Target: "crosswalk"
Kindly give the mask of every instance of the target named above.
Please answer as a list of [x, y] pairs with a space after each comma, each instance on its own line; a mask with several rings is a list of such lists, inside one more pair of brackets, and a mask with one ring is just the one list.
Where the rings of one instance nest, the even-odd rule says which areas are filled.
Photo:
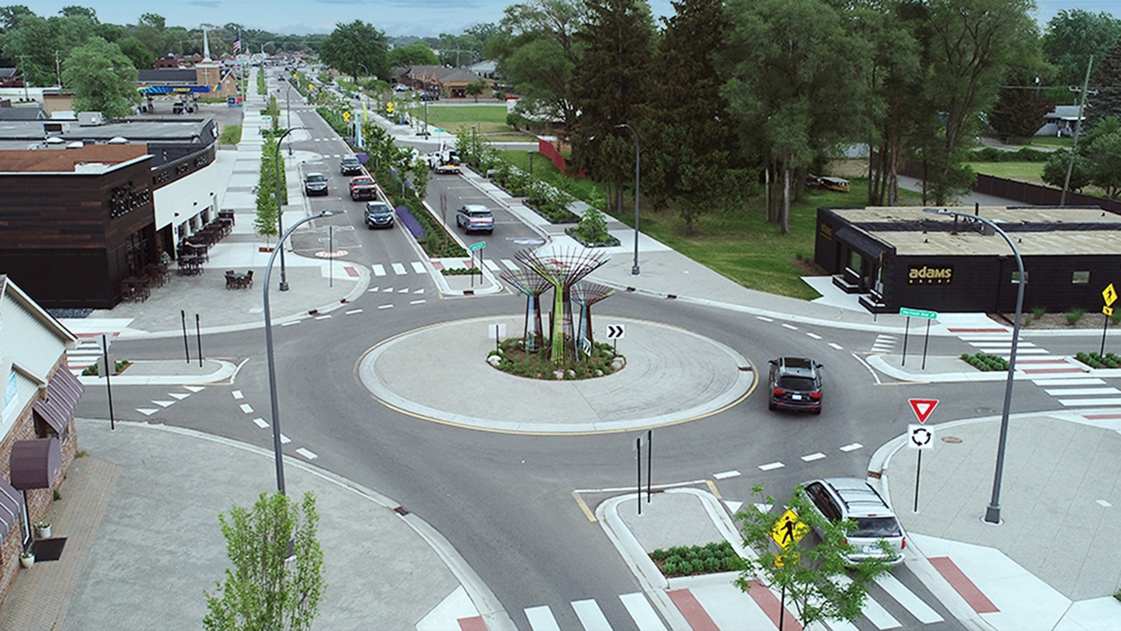
[[[394, 276], [423, 275], [428, 273], [428, 269], [422, 261], [380, 263], [370, 264], [374, 278]], [[496, 260], [484, 258], [481, 263], [488, 270], [496, 274], [506, 270], [516, 271], [522, 268], [512, 259], [503, 258]], [[436, 265], [437, 269], [448, 267], [457, 267], [468, 268], [479, 264], [478, 260], [464, 259], [460, 260], [442, 260]]]
[[[1071, 357], [1054, 355], [1030, 342], [1021, 339], [1017, 347], [1016, 371], [1025, 375], [1048, 395], [1055, 398], [1062, 407], [1076, 410], [1093, 408], [1094, 412], [1083, 415], [1092, 419], [1121, 418], [1121, 390], [1109, 384], [1105, 379], [1092, 375], [1086, 365]], [[958, 337], [980, 351], [1009, 360], [1011, 350], [1012, 335], [1010, 330], [1003, 328], [971, 329], [967, 331], [949, 331], [958, 333]]]
[[[669, 602], [694, 630], [738, 631], [747, 628], [760, 631], [780, 628], [780, 594], [756, 581], [750, 581], [751, 587], [746, 593], [734, 585], [730, 573], [727, 581], [699, 581], [690, 587], [667, 590], [661, 602]], [[878, 578], [869, 590], [861, 616], [856, 624], [844, 621], [825, 621], [825, 627], [832, 631], [854, 631], [859, 628], [874, 628], [878, 630], [909, 629], [944, 622], [944, 617], [928, 600], [937, 600], [930, 592], [918, 594], [889, 572]], [[667, 626], [648, 594], [634, 592], [617, 596], [629, 619], [612, 622], [595, 599], [572, 600], [568, 605], [584, 631], [608, 631], [618, 628], [636, 628], [642, 631], [665, 631]], [[523, 609], [531, 631], [556, 631], [563, 628], [551, 606], [539, 605]], [[785, 617], [786, 628], [795, 628], [791, 605], [788, 601]], [[840, 579], [843, 583], [852, 579], [842, 575]]]
[[91, 365], [96, 364], [103, 354], [102, 335], [106, 335], [106, 340], [110, 347], [114, 338], [118, 335], [119, 331], [107, 331], [103, 333], [84, 333], [78, 335], [78, 342], [75, 348], [67, 353], [67, 366], [71, 373], [77, 376]]

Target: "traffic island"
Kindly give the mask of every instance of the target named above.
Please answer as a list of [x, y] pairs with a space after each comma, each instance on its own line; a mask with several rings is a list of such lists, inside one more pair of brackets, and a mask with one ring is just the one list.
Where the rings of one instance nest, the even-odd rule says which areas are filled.
[[490, 351], [486, 360], [489, 365], [505, 373], [533, 379], [572, 380], [587, 379], [606, 376], [622, 370], [626, 365], [625, 357], [613, 350], [612, 345], [604, 343], [592, 343], [590, 353], [581, 353], [579, 359], [556, 363], [551, 360], [547, 351], [552, 346], [547, 339], [539, 349], [527, 351], [524, 338], [502, 340], [498, 349]]

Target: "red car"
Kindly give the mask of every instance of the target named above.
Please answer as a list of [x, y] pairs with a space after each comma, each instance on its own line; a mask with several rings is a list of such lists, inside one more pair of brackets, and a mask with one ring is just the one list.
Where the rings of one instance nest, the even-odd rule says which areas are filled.
[[352, 200], [371, 199], [377, 199], [376, 185], [372, 177], [366, 176], [351, 178], [349, 185], [349, 189]]

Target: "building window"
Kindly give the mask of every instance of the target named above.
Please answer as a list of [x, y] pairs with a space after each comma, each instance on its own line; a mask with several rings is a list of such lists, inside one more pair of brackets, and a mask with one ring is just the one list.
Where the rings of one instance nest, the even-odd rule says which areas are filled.
[[858, 275], [861, 273], [862, 265], [862, 258], [859, 252], [850, 249], [850, 258], [848, 268], [853, 272]]
[[1074, 271], [1072, 277], [1072, 284], [1088, 284], [1090, 280], [1090, 271]]
[[[1011, 284], [1019, 284], [1020, 280], [1020, 275], [1018, 271], [1013, 271], [1011, 274]], [[1025, 284], [1030, 283], [1030, 275], [1026, 270], [1024, 273], [1023, 280]]]

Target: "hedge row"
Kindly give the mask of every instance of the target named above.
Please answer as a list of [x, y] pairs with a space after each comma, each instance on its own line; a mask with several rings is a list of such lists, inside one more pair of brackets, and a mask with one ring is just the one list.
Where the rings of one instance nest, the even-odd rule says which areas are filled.
[[1000, 357], [985, 353], [978, 353], [974, 355], [963, 353], [960, 358], [978, 369], [985, 372], [992, 371], [1007, 371], [1009, 366], [1008, 361]]
[[673, 547], [666, 550], [658, 549], [649, 554], [666, 577], [679, 576], [727, 571], [741, 571], [746, 568], [746, 562], [741, 558], [727, 541], [709, 543], [702, 546]]
[[1116, 368], [1121, 367], [1121, 357], [1111, 352], [1107, 353], [1103, 356], [1096, 352], [1088, 353], [1080, 352], [1074, 357], [1083, 363], [1093, 368]]

